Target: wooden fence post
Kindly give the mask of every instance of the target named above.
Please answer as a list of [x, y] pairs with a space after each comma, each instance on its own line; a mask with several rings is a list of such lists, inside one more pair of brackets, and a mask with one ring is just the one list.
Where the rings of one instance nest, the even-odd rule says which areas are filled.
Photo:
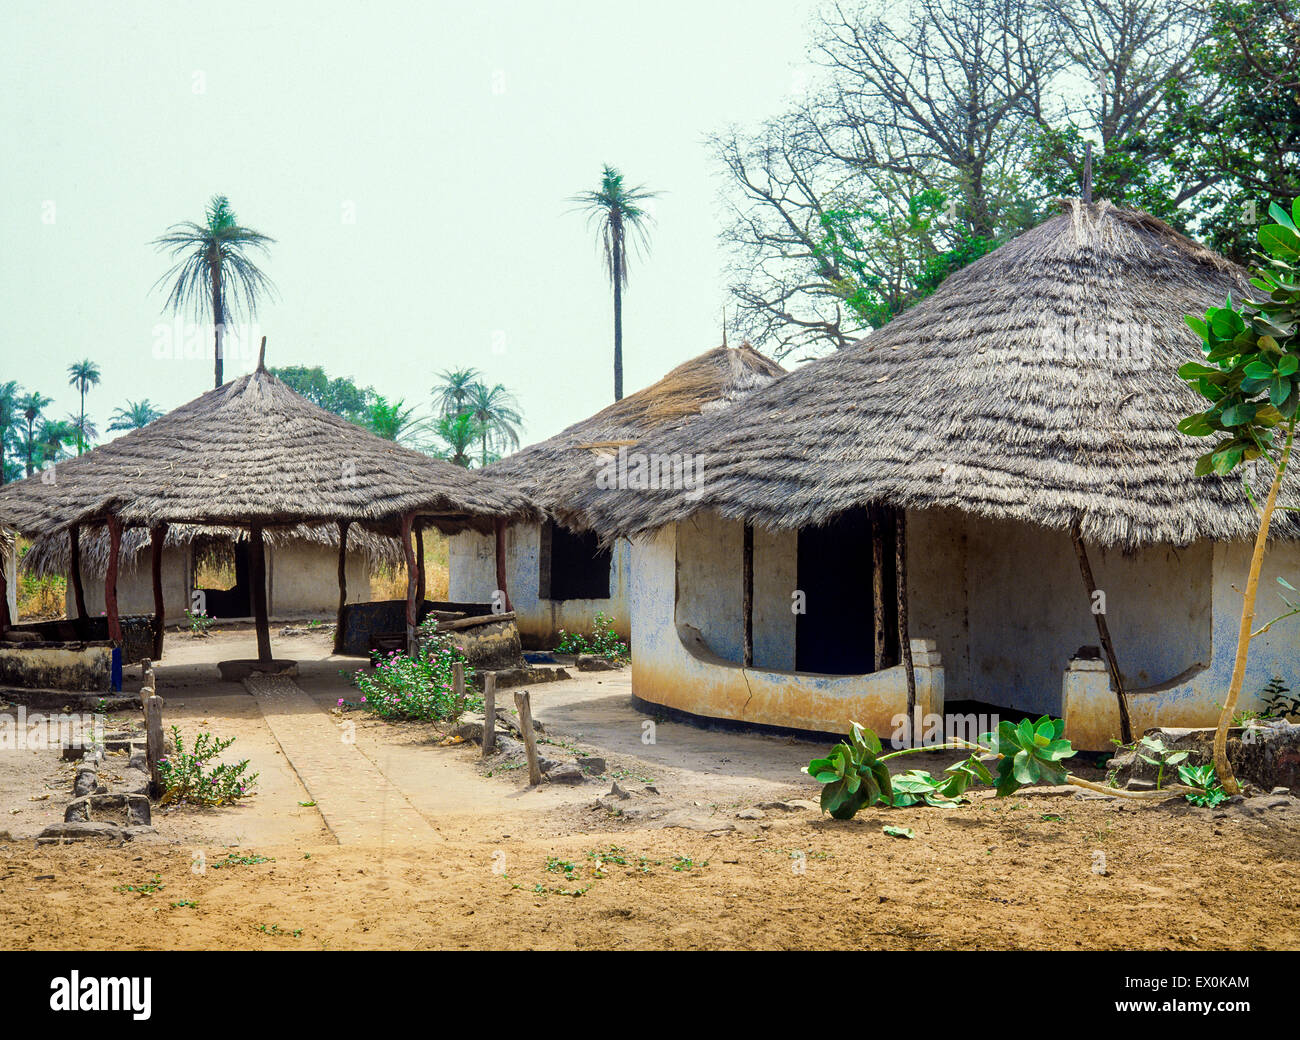
[[162, 717], [163, 699], [155, 693], [149, 696], [143, 703], [147, 729], [147, 761], [150, 778], [150, 795], [157, 800], [163, 793], [163, 788], [160, 765], [161, 760], [165, 757]]
[[462, 712], [465, 698], [464, 669], [463, 661], [454, 661], [453, 666], [453, 712], [454, 718], [459, 718]]
[[528, 765], [530, 786], [538, 786], [541, 782], [541, 774], [536, 745], [536, 739], [531, 715], [530, 696], [528, 691], [514, 693], [514, 699], [518, 710], [519, 722], [525, 746]]
[[482, 742], [482, 753], [484, 758], [493, 751], [495, 746], [495, 707], [496, 679], [495, 672], [489, 671], [484, 673], [484, 724]]

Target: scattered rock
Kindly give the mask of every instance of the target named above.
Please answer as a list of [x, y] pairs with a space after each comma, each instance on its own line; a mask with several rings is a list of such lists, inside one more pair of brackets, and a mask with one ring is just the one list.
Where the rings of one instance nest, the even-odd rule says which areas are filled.
[[90, 820], [90, 797], [86, 795], [69, 802], [65, 809], [65, 822], [85, 822]]
[[575, 785], [585, 783], [585, 776], [576, 763], [565, 763], [545, 774], [547, 780], [553, 783], [558, 783]]
[[772, 801], [759, 803], [757, 807], [764, 810], [788, 812], [815, 811], [820, 807], [812, 801], [798, 799], [800, 800]]
[[578, 656], [576, 663], [577, 669], [581, 672], [587, 672], [617, 670], [618, 665], [605, 658], [594, 655], [583, 654]]
[[766, 814], [762, 809], [756, 808], [743, 809], [737, 813], [737, 818], [741, 820], [753, 821], [766, 819]]
[[603, 757], [591, 756], [586, 756], [577, 760], [580, 767], [584, 772], [590, 775], [603, 775], [606, 771], [607, 765], [606, 761]]
[[92, 766], [78, 768], [75, 775], [73, 790], [74, 797], [81, 797], [92, 793], [98, 785], [98, 779], [97, 770]]
[[1270, 796], [1289, 796], [1291, 793], [1290, 789], [1284, 786], [1276, 786], [1269, 791]]
[[37, 841], [67, 839], [78, 840], [97, 837], [102, 837], [114, 840], [129, 840], [129, 836], [123, 828], [115, 824], [101, 821], [82, 821], [50, 824], [41, 833]]
[[607, 797], [615, 797], [622, 800], [628, 800], [633, 796], [618, 786], [617, 782], [613, 782], [611, 789], [608, 793]]

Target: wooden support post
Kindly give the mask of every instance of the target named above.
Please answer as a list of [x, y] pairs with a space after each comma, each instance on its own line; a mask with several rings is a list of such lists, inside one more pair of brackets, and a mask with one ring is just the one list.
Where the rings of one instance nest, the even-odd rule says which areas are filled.
[[105, 599], [107, 622], [109, 639], [121, 646], [123, 640], [118, 609], [117, 584], [119, 569], [121, 534], [122, 530], [120, 520], [116, 515], [110, 514], [106, 520], [109, 533], [109, 556], [105, 582]]
[[504, 518], [496, 518], [495, 523], [495, 540], [496, 574], [497, 587], [501, 591], [503, 598], [503, 612], [510, 612], [513, 608], [511, 604], [507, 583], [506, 536], [506, 522]]
[[485, 758], [495, 749], [495, 704], [496, 682], [495, 672], [489, 671], [483, 673], [484, 683], [484, 722], [482, 742], [482, 753]]
[[906, 510], [898, 509], [895, 513], [895, 555], [898, 631], [900, 657], [905, 669], [907, 685], [907, 715], [912, 736], [912, 744], [916, 743], [916, 686], [914, 665], [911, 648], [908, 603], [906, 519]]
[[745, 522], [743, 532], [742, 572], [743, 578], [742, 591], [743, 639], [743, 667], [753, 667], [753, 598], [754, 576], [754, 534], [752, 525]]
[[1071, 528], [1071, 535], [1089, 601], [1089, 608], [1092, 612], [1117, 698], [1120, 720], [1122, 743], [1127, 744], [1133, 741], [1132, 727], [1124, 688], [1115, 650], [1110, 636], [1104, 610], [1098, 610], [1097, 589], [1085, 546], [1081, 536], [1080, 522], [1076, 519]]
[[70, 554], [70, 577], [72, 581], [74, 594], [74, 602], [78, 620], [88, 618], [88, 612], [86, 607], [81, 568], [80, 537], [80, 525], [73, 525], [69, 530]]
[[417, 584], [416, 561], [412, 543], [413, 514], [407, 513], [401, 516], [401, 539], [407, 573], [406, 638], [408, 655], [414, 656], [416, 652], [416, 630], [418, 622], [418, 616], [416, 600]]
[[519, 723], [525, 747], [529, 773], [529, 786], [538, 786], [541, 782], [541, 772], [536, 745], [536, 740], [531, 713], [529, 691], [514, 693], [519, 719]]
[[881, 507], [872, 506], [870, 510], [872, 549], [872, 609], [873, 631], [873, 671], [880, 671], [885, 665], [886, 636], [884, 570], [885, 559], [884, 546], [884, 537]]
[[164, 541], [168, 526], [164, 523], [154, 526], [151, 530], [151, 577], [154, 606], [154, 624], [153, 659], [160, 659], [163, 654], [163, 648], [165, 625], [165, 610], [162, 577], [162, 558]]
[[144, 700], [144, 711], [146, 722], [147, 743], [146, 750], [147, 763], [150, 777], [150, 794], [154, 799], [161, 797], [163, 790], [160, 763], [165, 756], [163, 724], [162, 719], [163, 699], [155, 693]]
[[272, 658], [270, 641], [266, 583], [266, 573], [263, 528], [260, 524], [251, 524], [250, 529], [249, 569], [259, 661], [270, 662]]
[[9, 606], [7, 568], [9, 560], [8, 552], [0, 548], [0, 634], [10, 628], [12, 623]]
[[346, 566], [348, 541], [349, 521], [340, 521], [339, 526], [339, 548], [337, 576], [338, 574], [339, 600], [336, 621], [336, 627], [333, 650], [335, 654], [341, 653], [343, 644], [344, 610], [347, 600]]
[[465, 700], [464, 663], [456, 660], [453, 664], [453, 721], [458, 720], [463, 711]]
[[423, 525], [417, 522], [414, 526], [414, 534], [416, 554], [416, 562], [417, 582], [416, 593], [417, 611], [426, 598], [426, 580], [425, 549], [423, 539]]

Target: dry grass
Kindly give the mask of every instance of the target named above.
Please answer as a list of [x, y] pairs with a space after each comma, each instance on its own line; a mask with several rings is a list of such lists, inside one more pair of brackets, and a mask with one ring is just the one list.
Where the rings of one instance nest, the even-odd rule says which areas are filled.
[[[426, 598], [433, 600], [447, 600], [449, 593], [449, 539], [438, 531], [428, 530], [423, 533], [425, 554]], [[391, 565], [381, 564], [373, 565], [370, 576], [370, 601], [405, 599], [407, 595], [407, 573], [404, 564]]]

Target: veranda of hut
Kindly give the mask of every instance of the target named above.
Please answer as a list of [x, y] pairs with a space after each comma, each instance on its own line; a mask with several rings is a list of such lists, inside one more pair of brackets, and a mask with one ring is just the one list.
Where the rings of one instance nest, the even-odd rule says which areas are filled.
[[[1202, 445], [1174, 431], [1177, 419], [1200, 408], [1174, 374], [1179, 364], [1199, 358], [1198, 342], [1181, 320], [1244, 289], [1243, 273], [1150, 217], [1079, 204], [949, 279], [938, 292], [850, 350], [807, 365], [746, 400], [711, 427], [689, 427], [646, 448], [705, 452], [712, 478], [695, 503], [673, 494], [591, 494], [581, 504], [584, 521], [632, 539], [633, 694], [641, 703], [704, 719], [842, 734], [854, 720], [884, 735], [904, 735], [911, 701], [920, 727], [969, 728], [1001, 713], [1061, 716], [1076, 748], [1108, 751], [1120, 733], [1119, 704], [1097, 622], [1105, 622], [1135, 734], [1154, 726], [1214, 725], [1233, 666], [1254, 518], [1239, 482], [1191, 476]], [[1252, 642], [1242, 708], [1258, 708], [1264, 686], [1277, 675], [1293, 687], [1300, 671], [1300, 640], [1292, 618]], [[1137, 351], [1081, 339], [1064, 316], [1097, 307], [1125, 321], [1144, 314], [1146, 343]], [[1266, 562], [1261, 589], [1300, 572], [1295, 522], [1283, 519]], [[910, 695], [903, 629], [911, 652], [915, 694]]]
[[[398, 539], [409, 577], [405, 609], [393, 612], [410, 648], [424, 607], [421, 529], [432, 526], [448, 534], [469, 528], [488, 530], [501, 521], [539, 515], [527, 498], [511, 487], [383, 440], [300, 397], [265, 370], [264, 353], [255, 372], [216, 388], [148, 425], [58, 466], [56, 473], [38, 475], [0, 489], [0, 525], [32, 537], [64, 535], [68, 541], [70, 582], [74, 592], [75, 616], [53, 628], [75, 634], [93, 659], [85, 672], [101, 682], [104, 654], [112, 649], [114, 684], [120, 681], [120, 666], [142, 656], [161, 657], [167, 592], [162, 581], [165, 540], [172, 525], [237, 528], [248, 531], [250, 595], [261, 667], [271, 665], [266, 542], [295, 527], [334, 524], [338, 533], [337, 568], [338, 640], [344, 636], [349, 528]], [[134, 626], [126, 632], [119, 594], [123, 535], [135, 529], [147, 529], [152, 600], [151, 636]], [[20, 672], [29, 650], [66, 656], [66, 647], [49, 644], [49, 634], [13, 627], [6, 599], [0, 614], [0, 651], [5, 669]], [[103, 617], [89, 609], [81, 563], [83, 538], [105, 537], [108, 545]]]
[[[499, 536], [467, 531], [451, 537], [449, 545], [449, 598], [454, 601], [491, 602], [504, 579], [525, 649], [553, 648], [565, 632], [589, 633], [599, 612], [609, 618], [616, 635], [629, 644], [635, 639], [629, 595], [632, 577], [632, 550], [627, 538], [605, 542], [596, 531], [549, 519], [509, 524]], [[617, 473], [620, 449], [624, 459], [646, 435], [666, 432], [697, 415], [717, 413], [783, 373], [783, 369], [748, 346], [712, 349], [673, 369], [660, 380], [568, 428], [554, 437], [530, 446], [488, 467], [486, 471], [526, 489], [530, 499], [552, 514], [563, 512], [597, 480], [589, 465], [608, 460], [608, 472]], [[693, 473], [672, 472], [670, 467], [664, 478], [691, 481]]]
[[[210, 528], [170, 526], [163, 541], [161, 575], [166, 624], [184, 623], [190, 610], [218, 620], [253, 620], [249, 533], [237, 528]], [[267, 531], [265, 539], [265, 582], [268, 616], [274, 621], [333, 616], [338, 608], [338, 572], [339, 532], [336, 524]], [[154, 609], [149, 531], [140, 527], [123, 531], [117, 585], [118, 607], [122, 614], [151, 614]], [[349, 531], [344, 579], [350, 600], [367, 601], [371, 596], [370, 575], [378, 565], [394, 568], [405, 564], [400, 542], [359, 529]], [[62, 532], [37, 538], [22, 559], [21, 571], [37, 578], [49, 576], [67, 577], [71, 566], [69, 536]], [[103, 530], [81, 540], [81, 579], [87, 603], [103, 604], [110, 549], [107, 534]], [[230, 574], [233, 585], [208, 588], [200, 582], [205, 562]], [[65, 591], [65, 616], [76, 617], [76, 593], [70, 580]]]

